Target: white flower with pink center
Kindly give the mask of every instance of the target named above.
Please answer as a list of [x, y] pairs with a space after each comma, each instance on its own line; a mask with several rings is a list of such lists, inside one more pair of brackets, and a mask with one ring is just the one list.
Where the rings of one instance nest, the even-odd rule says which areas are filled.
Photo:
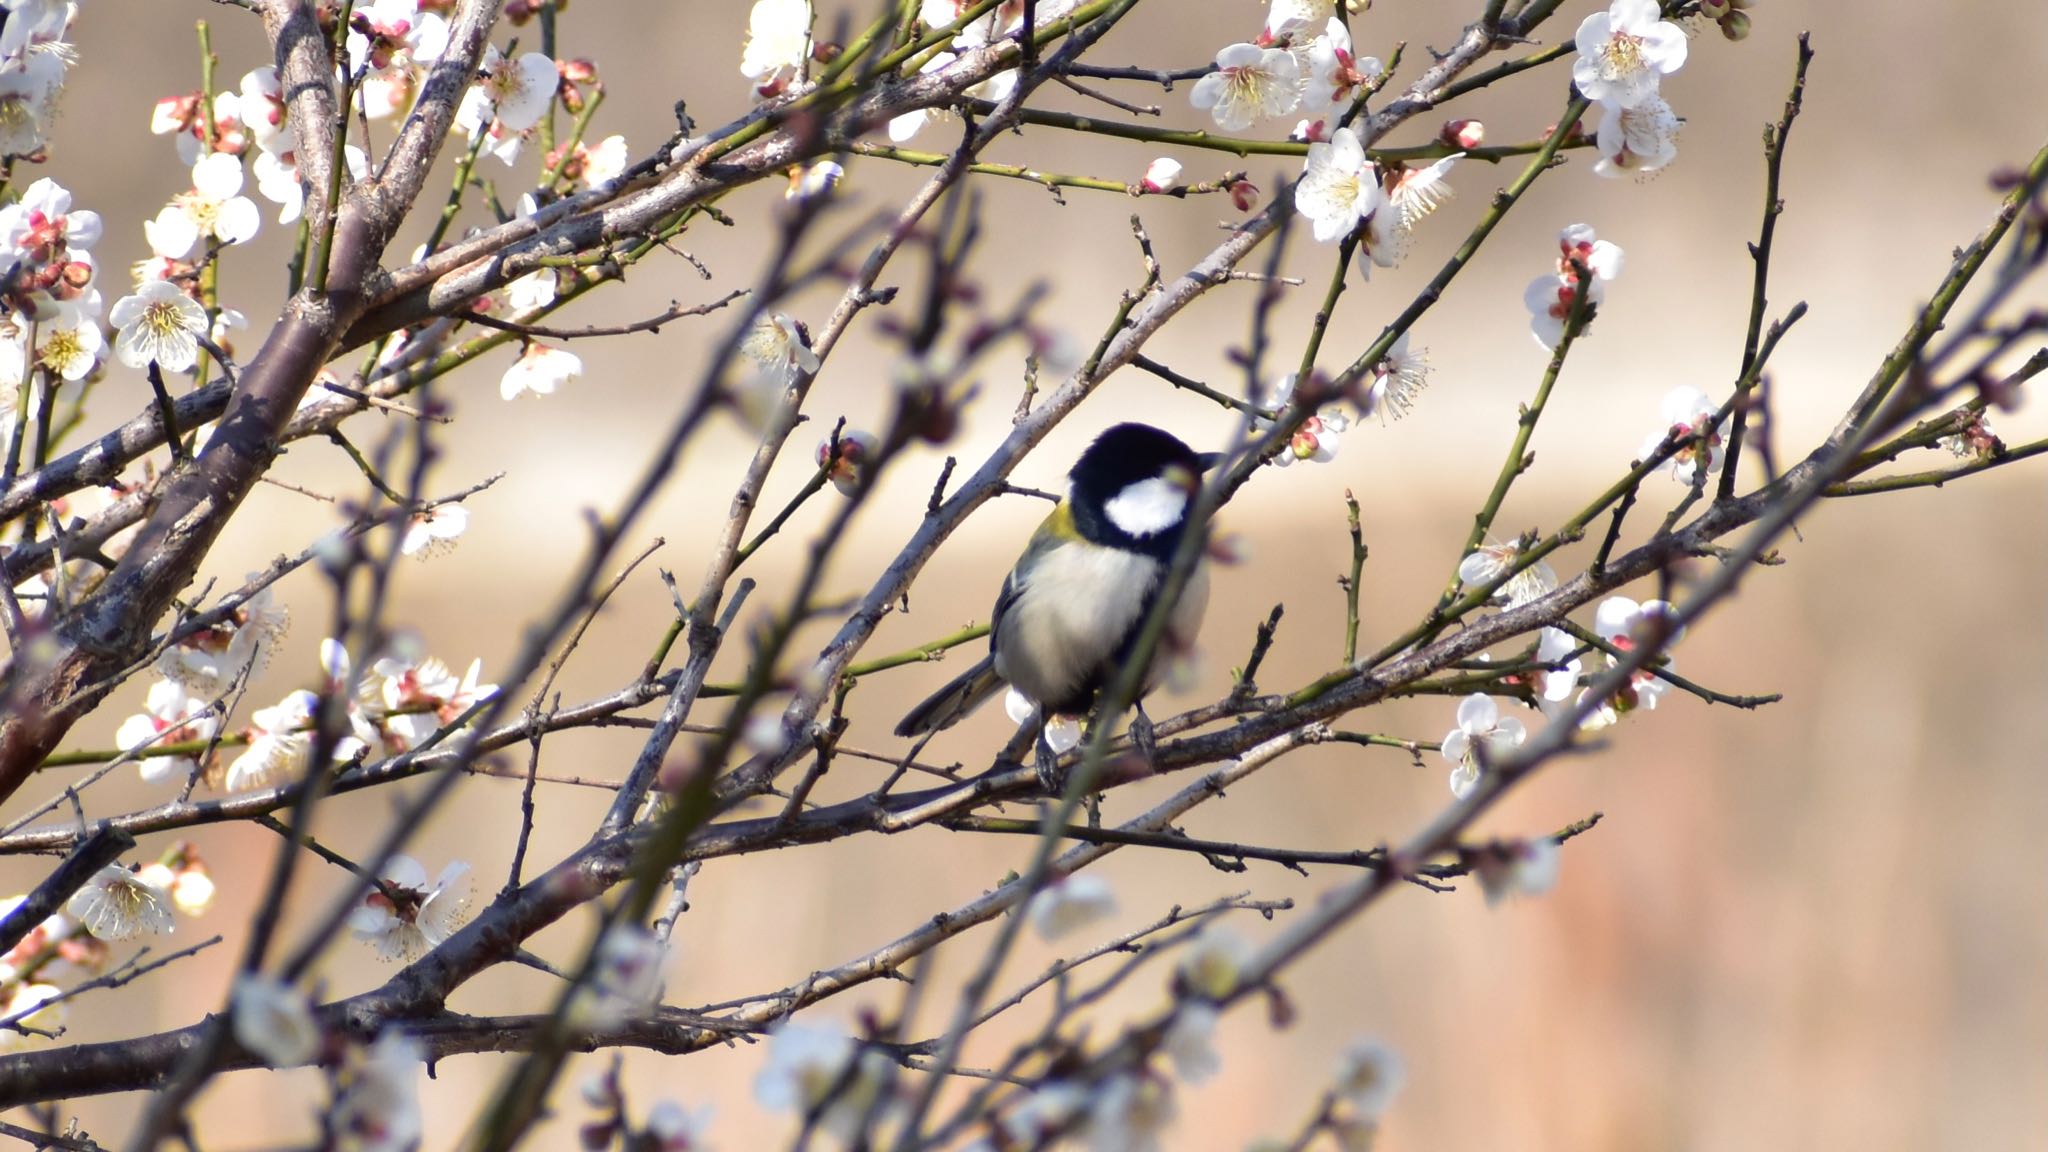
[[1710, 475], [1721, 468], [1728, 425], [1726, 420], [1715, 421], [1720, 407], [1697, 388], [1681, 385], [1666, 395], [1661, 406], [1662, 431], [1654, 432], [1645, 438], [1640, 454], [1645, 460], [1670, 438], [1681, 442], [1668, 464], [1671, 475], [1680, 482], [1693, 483], [1703, 472]]
[[[157, 680], [148, 689], [142, 711], [125, 719], [115, 733], [115, 745], [129, 752], [169, 745], [189, 744], [209, 740], [218, 729], [219, 719], [211, 714], [208, 702], [191, 696], [182, 685], [170, 680]], [[199, 767], [196, 757], [190, 754], [141, 756], [136, 765], [143, 781], [152, 784], [176, 783], [189, 777]]]
[[1329, 142], [1309, 144], [1305, 170], [1295, 189], [1295, 211], [1311, 222], [1313, 235], [1318, 242], [1328, 243], [1344, 239], [1381, 208], [1385, 201], [1377, 170], [1354, 130], [1342, 127], [1332, 133]]
[[469, 906], [473, 881], [470, 864], [458, 860], [450, 863], [430, 882], [423, 866], [410, 856], [393, 856], [383, 869], [381, 886], [372, 889], [349, 914], [348, 925], [354, 936], [370, 945], [385, 960], [405, 959], [409, 963], [446, 940], [461, 925]]
[[1489, 695], [1474, 693], [1460, 702], [1456, 716], [1457, 726], [1447, 734], [1442, 742], [1440, 755], [1453, 766], [1449, 779], [1450, 790], [1459, 800], [1469, 796], [1477, 786], [1486, 765], [1509, 754], [1526, 740], [1527, 730], [1519, 719], [1501, 714], [1497, 704]]
[[500, 389], [502, 398], [509, 401], [524, 395], [549, 395], [565, 384], [578, 380], [584, 371], [581, 358], [566, 350], [537, 342], [529, 342], [520, 356], [501, 378]]
[[1259, 119], [1280, 116], [1292, 111], [1300, 102], [1301, 76], [1298, 62], [1287, 50], [1237, 42], [1224, 48], [1215, 56], [1216, 71], [1200, 78], [1191, 89], [1190, 100], [1195, 109], [1209, 111], [1218, 126], [1227, 131], [1244, 131]]
[[1602, 158], [1594, 166], [1595, 174], [1615, 178], [1632, 173], [1645, 174], [1667, 166], [1677, 156], [1676, 137], [1682, 122], [1660, 96], [1653, 95], [1634, 107], [1602, 103], [1603, 118], [1596, 131], [1596, 143]]
[[1573, 66], [1573, 81], [1587, 99], [1634, 108], [1657, 94], [1661, 77], [1677, 70], [1686, 62], [1688, 43], [1684, 30], [1663, 18], [1658, 0], [1614, 0], [1606, 12], [1591, 14], [1580, 24], [1574, 39], [1578, 54]]
[[177, 197], [152, 220], [144, 223], [151, 249], [161, 256], [184, 257], [202, 240], [210, 238], [224, 244], [241, 244], [254, 237], [260, 228], [260, 214], [254, 202], [240, 194], [245, 178], [239, 157], [215, 152], [200, 159], [192, 168], [193, 189]]
[[1361, 87], [1378, 77], [1385, 68], [1377, 58], [1354, 58], [1350, 34], [1340, 20], [1333, 18], [1328, 21], [1326, 31], [1309, 45], [1307, 56], [1307, 73], [1303, 82], [1301, 109], [1319, 115], [1335, 111], [1350, 102]]

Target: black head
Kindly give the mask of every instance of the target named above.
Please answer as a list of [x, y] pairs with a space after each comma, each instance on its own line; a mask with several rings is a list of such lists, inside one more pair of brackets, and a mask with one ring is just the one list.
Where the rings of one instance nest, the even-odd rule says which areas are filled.
[[1201, 473], [1215, 462], [1214, 457], [1197, 453], [1179, 439], [1158, 428], [1138, 423], [1123, 423], [1105, 430], [1083, 453], [1070, 472], [1069, 500], [1077, 530], [1090, 542], [1165, 555], [1175, 548], [1186, 510], [1201, 482]]

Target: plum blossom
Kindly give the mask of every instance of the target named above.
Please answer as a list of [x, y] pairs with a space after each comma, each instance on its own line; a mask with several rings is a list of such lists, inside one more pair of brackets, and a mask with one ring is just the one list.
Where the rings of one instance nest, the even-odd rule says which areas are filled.
[[1197, 1084], [1211, 1078], [1221, 1069], [1222, 1059], [1215, 1046], [1214, 1035], [1220, 1015], [1214, 1005], [1204, 1002], [1194, 1002], [1180, 1006], [1173, 1023], [1161, 1039], [1160, 1049], [1170, 1060], [1181, 1079], [1190, 1084]]
[[1377, 58], [1354, 59], [1350, 34], [1342, 22], [1334, 17], [1328, 20], [1326, 32], [1309, 44], [1307, 55], [1307, 73], [1303, 80], [1301, 107], [1304, 111], [1321, 116], [1348, 103], [1360, 87], [1378, 77], [1385, 68]]
[[[152, 682], [144, 700], [143, 711], [124, 720], [114, 735], [117, 746], [128, 752], [169, 744], [182, 744], [211, 739], [220, 723], [206, 702], [190, 695], [183, 685], [169, 679]], [[142, 779], [149, 784], [173, 783], [189, 777], [199, 766], [196, 758], [189, 755], [142, 755], [136, 763]]]
[[1072, 874], [1051, 883], [1032, 898], [1024, 913], [1040, 937], [1049, 942], [1058, 940], [1077, 930], [1114, 916], [1117, 909], [1114, 893], [1107, 881], [1091, 873]]
[[1191, 89], [1190, 100], [1195, 109], [1209, 111], [1218, 126], [1227, 131], [1244, 131], [1258, 119], [1280, 116], [1292, 111], [1300, 102], [1300, 67], [1287, 50], [1240, 42], [1221, 49], [1214, 58], [1218, 70], [1200, 78]]
[[1384, 419], [1390, 413], [1396, 420], [1405, 415], [1413, 406], [1420, 393], [1427, 387], [1430, 370], [1427, 349], [1410, 349], [1410, 333], [1403, 331], [1372, 370], [1372, 382], [1367, 390], [1363, 407], [1366, 414], [1378, 414]]
[[37, 265], [48, 264], [61, 259], [69, 252], [89, 251], [103, 234], [103, 222], [96, 212], [72, 209], [72, 193], [51, 179], [40, 178], [25, 188], [19, 201], [0, 210], [0, 236], [17, 257]]
[[481, 659], [473, 660], [462, 677], [457, 678], [443, 661], [431, 657], [415, 662], [388, 656], [375, 662], [360, 688], [370, 710], [381, 715], [386, 736], [402, 749], [418, 747], [447, 724], [452, 724], [480, 702], [495, 696], [499, 686], [480, 682]]
[[1936, 444], [1959, 459], [1988, 459], [2002, 451], [2004, 445], [1983, 413], [1979, 410], [1966, 412], [1965, 423], [1954, 433], [1937, 439]]
[[592, 973], [569, 1010], [570, 1018], [577, 1029], [606, 1030], [645, 1015], [655, 1009], [661, 989], [666, 950], [662, 942], [641, 924], [624, 922], [609, 927], [599, 942]]
[[1594, 165], [1594, 172], [1600, 176], [1617, 178], [1629, 173], [1649, 173], [1667, 166], [1677, 156], [1676, 135], [1682, 122], [1661, 97], [1653, 94], [1634, 107], [1602, 103], [1603, 118], [1596, 131], [1596, 143], [1602, 158]]
[[1097, 1093], [1089, 1113], [1084, 1133], [1090, 1152], [1156, 1152], [1163, 1147], [1160, 1139], [1177, 1117], [1178, 1109], [1171, 1082], [1147, 1069], [1141, 1069], [1117, 1075]]
[[370, 945], [382, 959], [413, 961], [448, 938], [461, 924], [468, 909], [473, 882], [469, 863], [452, 861], [429, 883], [424, 867], [410, 856], [392, 856], [383, 869], [381, 886], [372, 889], [350, 913], [348, 922], [352, 935]]
[[827, 477], [836, 489], [845, 495], [854, 495], [865, 482], [879, 448], [879, 443], [873, 435], [863, 431], [847, 429], [838, 433], [836, 443], [831, 437], [820, 441], [815, 453], [816, 462], [820, 468], [827, 468]]
[[[1519, 561], [1521, 550], [1519, 543], [1480, 546], [1461, 560], [1458, 571], [1460, 580], [1468, 587], [1476, 587], [1491, 583], [1510, 572]], [[1539, 560], [1516, 574], [1494, 591], [1492, 598], [1510, 608], [1520, 607], [1554, 591], [1558, 584], [1555, 572], [1547, 563]]]
[[[1667, 601], [1653, 600], [1640, 603], [1622, 595], [1605, 598], [1596, 609], [1594, 632], [1614, 650], [1626, 654], [1647, 643], [1659, 649], [1646, 666], [1635, 671], [1625, 685], [1585, 722], [1588, 728], [1605, 727], [1638, 708], [1653, 710], [1670, 684], [1656, 673], [1672, 669], [1672, 659], [1663, 652], [1681, 640], [1684, 631], [1675, 624], [1676, 608]], [[1609, 654], [1609, 667], [1618, 666], [1619, 660]]]
[[1144, 191], [1152, 193], [1162, 193], [1173, 187], [1180, 179], [1183, 169], [1181, 162], [1168, 157], [1155, 158], [1147, 167], [1139, 185]]
[[[1326, 463], [1335, 458], [1340, 436], [1349, 429], [1351, 420], [1340, 404], [1323, 405], [1305, 420], [1290, 438], [1289, 443], [1272, 459], [1275, 466], [1286, 467], [1298, 460]], [[1285, 410], [1292, 404], [1296, 385], [1296, 375], [1291, 373], [1277, 381], [1269, 400], [1270, 405], [1276, 412]], [[1260, 430], [1272, 427], [1272, 421], [1260, 420]]]
[[[35, 154], [42, 148], [53, 110], [54, 98], [63, 81], [63, 63], [51, 54], [33, 54], [20, 59], [18, 66], [0, 69], [0, 156], [26, 156]], [[17, 22], [10, 18], [4, 32], [12, 32]]]
[[651, 1152], [702, 1152], [707, 1146], [704, 1142], [713, 1114], [709, 1106], [692, 1111], [668, 1098], [657, 1102], [649, 1112], [644, 1132], [645, 1137], [652, 1142]]
[[1583, 266], [1592, 278], [1585, 287], [1585, 302], [1589, 310], [1604, 301], [1605, 285], [1619, 275], [1623, 260], [1623, 251], [1611, 242], [1598, 239], [1591, 225], [1573, 224], [1559, 233], [1560, 254], [1555, 272], [1538, 277], [1525, 289], [1525, 305], [1530, 309], [1532, 334], [1544, 348], [1553, 348], [1562, 339], [1564, 328], [1578, 293], [1578, 269]]
[[209, 868], [199, 856], [195, 847], [190, 841], [179, 841], [158, 860], [143, 866], [138, 871], [138, 876], [146, 882], [167, 892], [177, 910], [191, 916], [203, 915], [211, 906], [217, 890]]
[[250, 744], [229, 764], [224, 786], [231, 792], [268, 788], [300, 778], [306, 772], [313, 750], [313, 723], [319, 707], [318, 697], [309, 690], [299, 689], [288, 695], [279, 704], [255, 711], [251, 716], [252, 726]]
[[[259, 195], [280, 206], [279, 224], [289, 224], [298, 220], [303, 213], [305, 193], [295, 153], [260, 151], [252, 163], [251, 168]], [[344, 149], [344, 159], [352, 179], [359, 181], [366, 179], [369, 175], [367, 158], [361, 148], [348, 144]]]
[[[901, 144], [910, 141], [929, 123], [951, 120], [951, 113], [944, 108], [932, 107], [913, 110], [891, 119], [886, 130], [893, 143]], [[1017, 74], [1015, 70], [1006, 70], [964, 89], [966, 95], [979, 99], [998, 102], [1008, 98], [1015, 89]], [[920, 68], [920, 75], [942, 71], [958, 59], [954, 53], [941, 51], [932, 55]]]
[[581, 377], [584, 368], [580, 357], [566, 350], [534, 341], [527, 344], [519, 357], [500, 379], [501, 398], [510, 401], [527, 394], [550, 395], [564, 384], [573, 382]]
[[469, 518], [468, 510], [459, 503], [446, 503], [422, 509], [410, 518], [400, 543], [401, 554], [425, 560], [451, 551], [467, 529]]
[[100, 940], [123, 941], [144, 932], [155, 934], [171, 933], [175, 926], [169, 894], [125, 866], [109, 863], [72, 896], [66, 904], [66, 912]]
[[1273, 0], [1264, 28], [1266, 38], [1274, 41], [1295, 37], [1310, 29], [1322, 26], [1334, 17], [1336, 5], [1335, 0]]
[[624, 135], [614, 134], [601, 139], [594, 147], [576, 141], [565, 156], [558, 150], [548, 153], [543, 165], [545, 170], [553, 171], [559, 166], [562, 178], [576, 182], [586, 189], [596, 188], [620, 176], [625, 169], [630, 158]]
[[142, 285], [135, 294], [121, 298], [112, 307], [108, 319], [117, 330], [115, 349], [117, 358], [128, 367], [141, 368], [154, 361], [167, 371], [185, 371], [196, 365], [198, 350], [197, 335], [207, 330], [208, 322], [205, 308], [170, 281], [155, 281]]
[[345, 46], [350, 68], [369, 67], [360, 89], [360, 103], [369, 118], [379, 122], [409, 111], [427, 66], [445, 53], [449, 30], [446, 19], [437, 13], [419, 11], [418, 0], [377, 0], [356, 6]]
[[506, 57], [491, 45], [479, 67], [480, 81], [465, 92], [454, 121], [472, 142], [487, 132], [486, 149], [508, 166], [517, 160], [525, 133], [536, 125], [546, 112], [559, 86], [559, 72], [554, 61], [540, 52], [527, 52], [512, 60]]
[[66, 32], [77, 11], [76, 5], [62, 0], [6, 0], [7, 17], [4, 29], [0, 29], [0, 57], [11, 61], [19, 57], [34, 58], [38, 52], [49, 52], [55, 46], [59, 55], [67, 46], [54, 45]]
[[1327, 143], [1309, 144], [1305, 170], [1295, 189], [1296, 212], [1310, 221], [1316, 241], [1326, 243], [1344, 239], [1386, 203], [1376, 169], [1354, 129], [1338, 128]]
[[1540, 663], [1551, 666], [1539, 673], [1537, 693], [1545, 711], [1549, 713], [1576, 693], [1583, 662], [1572, 654], [1580, 647], [1571, 634], [1557, 627], [1545, 627], [1540, 631], [1536, 659]]
[[1453, 766], [1449, 779], [1450, 790], [1459, 800], [1469, 796], [1478, 783], [1483, 769], [1482, 758], [1491, 761], [1508, 754], [1526, 740], [1527, 732], [1521, 721], [1513, 716], [1502, 716], [1494, 699], [1482, 693], [1475, 693], [1462, 700], [1457, 711], [1457, 726], [1443, 739], [1440, 755]]
[[756, 428], [766, 425], [799, 373], [816, 373], [822, 363], [810, 346], [808, 331], [803, 324], [785, 313], [765, 312], [757, 316], [739, 347], [745, 362], [743, 377], [734, 390], [734, 400], [743, 421]]
[[811, 164], [792, 167], [789, 172], [789, 182], [784, 194], [786, 200], [805, 201], [831, 194], [845, 177], [845, 168], [836, 161], [825, 160]]
[[296, 135], [288, 121], [281, 83], [274, 66], [264, 65], [245, 73], [238, 83], [239, 110], [249, 134], [263, 153], [290, 153], [296, 150]]
[[338, 1081], [343, 1090], [329, 1117], [337, 1147], [344, 1152], [412, 1152], [423, 1138], [423, 1118], [417, 1091], [417, 1073], [426, 1056], [421, 1043], [395, 1028], [386, 1028], [368, 1048], [350, 1048]]
[[179, 683], [195, 696], [210, 699], [220, 697], [235, 678], [245, 670], [265, 665], [275, 644], [289, 629], [289, 609], [275, 601], [273, 588], [266, 587], [234, 608], [223, 620], [183, 638], [157, 658], [158, 673]]
[[1663, 20], [1658, 0], [1614, 0], [1607, 10], [1589, 15], [1580, 24], [1574, 40], [1579, 55], [1573, 64], [1573, 80], [1586, 99], [1634, 108], [1657, 95], [1660, 78], [1684, 65], [1689, 42], [1680, 26]]
[[254, 202], [240, 194], [244, 180], [242, 164], [238, 157], [218, 152], [203, 157], [192, 166], [193, 189], [178, 196], [151, 221], [144, 222], [151, 249], [162, 256], [183, 257], [201, 240], [210, 236], [224, 244], [240, 244], [254, 237], [260, 228], [260, 214]]
[[1645, 460], [1670, 438], [1685, 440], [1667, 463], [1675, 480], [1690, 484], [1699, 478], [1702, 470], [1709, 475], [1719, 470], [1723, 460], [1724, 445], [1728, 429], [1726, 419], [1715, 422], [1720, 408], [1698, 389], [1681, 385], [1668, 393], [1662, 402], [1660, 415], [1666, 430], [1650, 434], [1644, 440], [1641, 455]]
[[1561, 857], [1559, 845], [1547, 836], [1504, 845], [1485, 854], [1475, 869], [1475, 875], [1489, 905], [1496, 905], [1511, 896], [1537, 897], [1546, 894], [1555, 886]]
[[799, 76], [810, 53], [810, 31], [812, 16], [809, 0], [756, 0], [750, 12], [747, 39], [743, 49], [740, 73], [752, 82], [755, 100], [764, 100], [779, 95]]
[[[46, 1032], [55, 1032], [61, 1028], [67, 1012], [66, 1003], [59, 999], [63, 991], [52, 984], [24, 981], [8, 987], [0, 987], [0, 1022], [23, 1025]], [[11, 1027], [0, 1027], [0, 1055], [20, 1050], [39, 1038], [35, 1033], [15, 1030]]]
[[555, 269], [542, 267], [507, 284], [504, 291], [506, 305], [512, 314], [519, 315], [534, 313], [554, 303], [559, 292]]
[[245, 972], [237, 978], [231, 993], [232, 1029], [237, 1042], [273, 1068], [290, 1068], [310, 1063], [319, 1052], [323, 1033], [304, 994], [291, 985], [259, 973]]
[[1244, 968], [1251, 958], [1251, 944], [1245, 938], [1223, 928], [1210, 926], [1196, 936], [1181, 954], [1173, 977], [1175, 986], [1186, 996], [1220, 1002], [1234, 991], [1240, 983]]
[[1375, 1121], [1385, 1113], [1405, 1082], [1405, 1065], [1397, 1051], [1375, 1040], [1361, 1040], [1347, 1047], [1339, 1058], [1333, 1086], [1334, 1094], [1346, 1103], [1361, 1118]]
[[1003, 1134], [1013, 1145], [1023, 1148], [1041, 1147], [1051, 1138], [1063, 1132], [1071, 1121], [1085, 1110], [1089, 1102], [1089, 1090], [1067, 1081], [1052, 1081], [1033, 1092], [1021, 1103], [1003, 1114], [998, 1122]]
[[36, 362], [65, 381], [78, 381], [88, 375], [98, 363], [105, 346], [104, 337], [96, 316], [82, 306], [62, 310], [38, 330]]
[[754, 1083], [755, 1098], [762, 1107], [773, 1112], [787, 1112], [807, 1119], [816, 1114], [818, 1127], [843, 1141], [857, 1132], [886, 1084], [890, 1060], [880, 1052], [863, 1048], [851, 1035], [835, 1025], [786, 1021], [770, 1031], [767, 1061]]

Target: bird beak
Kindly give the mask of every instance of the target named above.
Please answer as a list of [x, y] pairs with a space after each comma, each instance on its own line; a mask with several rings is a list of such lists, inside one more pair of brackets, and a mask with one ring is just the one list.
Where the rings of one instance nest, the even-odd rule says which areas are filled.
[[1197, 459], [1198, 465], [1201, 471], [1206, 472], [1213, 469], [1224, 462], [1227, 458], [1225, 453], [1216, 452], [1198, 454]]

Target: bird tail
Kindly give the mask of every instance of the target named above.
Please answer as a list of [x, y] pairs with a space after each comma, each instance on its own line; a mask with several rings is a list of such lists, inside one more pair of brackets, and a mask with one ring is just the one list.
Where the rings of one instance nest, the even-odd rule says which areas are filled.
[[895, 735], [903, 737], [917, 736], [951, 727], [971, 713], [999, 691], [1004, 683], [995, 670], [992, 655], [982, 659], [914, 708], [895, 728]]

